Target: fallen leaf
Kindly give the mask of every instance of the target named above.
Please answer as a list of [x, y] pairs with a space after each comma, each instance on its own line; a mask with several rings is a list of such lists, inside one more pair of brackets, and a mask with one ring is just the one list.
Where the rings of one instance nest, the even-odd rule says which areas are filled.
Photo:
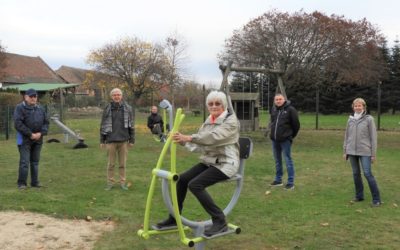
[[364, 212], [360, 209], [357, 209], [356, 212], [360, 213]]
[[271, 194], [271, 191], [267, 190], [265, 193], [265, 195], [267, 195]]
[[329, 226], [329, 223], [325, 222], [323, 223], [320, 224], [320, 225], [325, 227]]
[[128, 188], [132, 186], [132, 183], [130, 182], [128, 182], [126, 186], [128, 187]]
[[32, 222], [26, 222], [25, 225], [34, 225], [34, 223]]
[[395, 203], [393, 203], [393, 206], [397, 208], [399, 206]]
[[91, 221], [92, 219], [92, 217], [90, 216], [86, 216], [85, 220], [87, 221]]

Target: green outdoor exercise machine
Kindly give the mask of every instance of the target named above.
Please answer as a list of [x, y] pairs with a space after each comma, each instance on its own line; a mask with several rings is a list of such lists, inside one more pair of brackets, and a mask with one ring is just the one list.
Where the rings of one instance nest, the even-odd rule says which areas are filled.
[[[203, 234], [206, 227], [211, 226], [212, 220], [202, 221], [193, 221], [186, 218], [179, 213], [177, 198], [176, 186], [179, 176], [176, 172], [176, 143], [172, 142], [172, 137], [169, 136], [162, 150], [156, 166], [152, 171], [152, 178], [147, 199], [146, 206], [143, 229], [138, 230], [137, 234], [144, 239], [149, 239], [151, 235], [156, 235], [172, 233], [179, 233], [180, 241], [184, 244], [190, 247], [195, 247], [196, 250], [201, 250], [205, 248], [206, 241], [214, 238], [233, 233], [239, 234], [242, 230], [239, 226], [229, 223], [227, 232], [207, 237]], [[175, 219], [177, 224], [176, 228], [161, 230], [154, 227], [150, 228], [150, 215], [152, 200], [154, 194], [157, 178], [162, 178], [162, 193], [164, 202], [170, 213]], [[226, 182], [236, 182], [236, 186], [232, 198], [223, 211], [225, 215], [229, 214], [235, 206], [238, 201], [243, 185], [245, 161], [251, 155], [253, 146], [251, 138], [239, 137], [240, 151], [240, 163], [238, 172]], [[228, 76], [232, 70], [237, 70], [232, 67], [232, 61], [225, 66], [220, 67], [223, 77], [220, 90], [226, 93], [228, 105], [228, 111], [234, 114], [234, 111], [229, 93], [228, 80]], [[178, 109], [172, 126], [171, 135], [178, 131], [185, 116], [182, 112], [182, 109]], [[164, 158], [169, 150], [170, 154], [170, 171], [161, 169]], [[188, 238], [185, 233], [190, 230], [194, 233], [194, 238]], [[169, 107], [166, 101], [161, 107], [165, 109]], [[172, 120], [172, 112], [170, 112], [170, 123]]]
[[[220, 234], [207, 237], [203, 235], [205, 228], [212, 225], [212, 220], [202, 221], [193, 221], [186, 218], [179, 214], [179, 211], [177, 199], [176, 184], [180, 177], [176, 172], [176, 143], [173, 142], [171, 136], [169, 136], [161, 152], [156, 166], [152, 171], [152, 178], [148, 194], [144, 219], [143, 229], [138, 230], [137, 235], [145, 239], [149, 239], [151, 235], [156, 235], [172, 233], [179, 233], [180, 241], [184, 244], [190, 247], [194, 247], [199, 250], [204, 249], [206, 240], [233, 233], [239, 234], [241, 231], [240, 227], [232, 224], [228, 224], [229, 231]], [[154, 228], [150, 228], [150, 214], [155, 187], [157, 182], [157, 178], [162, 178], [162, 193], [164, 202], [170, 213], [176, 219], [177, 227], [172, 229], [162, 230], [158, 230]], [[230, 182], [236, 182], [236, 188], [230, 202], [223, 211], [225, 215], [229, 214], [237, 203], [243, 184], [245, 160], [249, 157], [252, 151], [252, 141], [248, 138], [240, 138], [240, 166], [237, 174], [227, 181]], [[171, 132], [171, 134], [177, 132], [185, 116], [182, 112], [182, 109], [178, 109], [175, 118]], [[163, 170], [162, 165], [169, 148], [170, 155], [170, 171]], [[190, 231], [194, 232], [194, 237], [189, 239], [186, 235], [186, 231]]]

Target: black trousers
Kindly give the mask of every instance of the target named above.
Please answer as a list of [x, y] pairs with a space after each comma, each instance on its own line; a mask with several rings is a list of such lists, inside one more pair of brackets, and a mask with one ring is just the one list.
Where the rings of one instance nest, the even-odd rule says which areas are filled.
[[221, 171], [218, 168], [200, 163], [183, 173], [179, 177], [177, 184], [177, 194], [178, 204], [180, 212], [182, 211], [184, 201], [189, 187], [190, 190], [198, 200], [202, 206], [211, 217], [213, 221], [220, 221], [225, 220], [225, 216], [223, 212], [215, 203], [212, 198], [209, 194], [205, 189], [210, 186], [221, 181], [228, 179], [229, 177], [227, 176]]

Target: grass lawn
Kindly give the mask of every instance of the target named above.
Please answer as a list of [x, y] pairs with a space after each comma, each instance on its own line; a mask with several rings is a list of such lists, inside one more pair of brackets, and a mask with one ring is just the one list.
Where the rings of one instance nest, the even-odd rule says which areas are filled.
[[[378, 208], [370, 208], [371, 196], [365, 180], [365, 201], [355, 204], [348, 203], [354, 195], [351, 167], [342, 160], [342, 143], [346, 116], [320, 116], [322, 130], [315, 131], [315, 116], [301, 114], [302, 128], [294, 143], [293, 151], [296, 173], [296, 189], [287, 192], [282, 188], [270, 188], [268, 184], [274, 179], [274, 166], [270, 142], [261, 131], [243, 134], [254, 139], [254, 153], [246, 163], [244, 187], [238, 204], [228, 217], [228, 221], [241, 226], [243, 233], [214, 239], [207, 242], [206, 249], [399, 249], [400, 244], [400, 198], [399, 165], [400, 133], [399, 116], [382, 116], [382, 127], [392, 131], [379, 131], [378, 136], [378, 161], [373, 166], [373, 172], [377, 180], [384, 204]], [[16, 187], [17, 171], [19, 158], [14, 140], [0, 141], [0, 210], [32, 211], [60, 218], [84, 218], [89, 215], [97, 220], [114, 220], [117, 224], [116, 230], [105, 234], [95, 245], [95, 249], [189, 249], [180, 243], [178, 235], [151, 236], [149, 240], [140, 239], [135, 232], [142, 226], [146, 200], [151, 178], [151, 170], [155, 167], [162, 144], [155, 141], [147, 131], [144, 115], [138, 115], [136, 143], [128, 158], [127, 179], [132, 185], [129, 191], [125, 192], [119, 189], [104, 191], [106, 180], [106, 152], [99, 149], [99, 117], [68, 120], [67, 125], [74, 130], [79, 129], [89, 148], [73, 150], [74, 140], [67, 144], [43, 144], [40, 168], [40, 179], [47, 189], [19, 191]], [[194, 197], [189, 193], [183, 213], [192, 220], [203, 220], [208, 218]], [[224, 205], [230, 200], [233, 188], [229, 183], [223, 183], [209, 189], [218, 204]], [[160, 184], [153, 201], [151, 221], [155, 222], [166, 217], [167, 211], [162, 200]], [[178, 170], [182, 171], [197, 162], [197, 155], [186, 152], [183, 148], [178, 148]], [[190, 116], [184, 121], [182, 132], [194, 132], [203, 118]], [[52, 134], [45, 138], [63, 139], [52, 123]]]

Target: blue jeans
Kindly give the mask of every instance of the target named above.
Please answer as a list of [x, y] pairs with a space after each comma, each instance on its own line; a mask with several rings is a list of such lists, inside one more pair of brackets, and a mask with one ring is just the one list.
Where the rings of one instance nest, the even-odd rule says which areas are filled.
[[295, 173], [293, 161], [291, 157], [291, 142], [290, 140], [286, 140], [282, 142], [279, 142], [272, 140], [273, 155], [274, 155], [276, 171], [275, 181], [280, 182], [282, 182], [283, 171], [282, 164], [282, 152], [285, 159], [286, 166], [288, 175], [288, 179], [287, 183], [290, 184], [294, 184], [294, 177]]
[[18, 186], [27, 185], [27, 179], [30, 166], [31, 178], [31, 186], [37, 186], [39, 183], [38, 176], [38, 172], [40, 155], [42, 144], [35, 142], [27, 142], [29, 143], [24, 142], [23, 144], [18, 146], [19, 151], [20, 155], [19, 167]]
[[360, 163], [362, 168], [364, 175], [367, 180], [372, 196], [374, 204], [376, 202], [380, 202], [380, 195], [378, 187], [375, 179], [371, 171], [371, 157], [369, 156], [359, 156], [349, 155], [349, 159], [352, 167], [353, 175], [354, 182], [355, 186], [356, 197], [354, 198], [360, 199], [364, 199], [363, 186], [363, 185], [360, 168]]

